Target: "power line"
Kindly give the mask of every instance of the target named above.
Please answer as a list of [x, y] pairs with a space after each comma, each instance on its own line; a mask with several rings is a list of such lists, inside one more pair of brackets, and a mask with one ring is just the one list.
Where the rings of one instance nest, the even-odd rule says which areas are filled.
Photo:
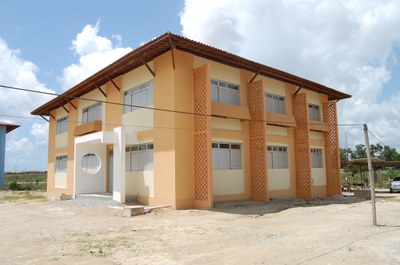
[[[0, 85], [0, 87], [15, 90], [33, 93], [43, 94], [47, 95], [56, 96], [60, 96], [65, 97], [69, 99], [79, 99], [93, 102], [98, 103], [113, 104], [111, 105], [126, 106], [133, 107], [143, 109], [147, 109], [157, 111], [169, 112], [174, 113], [188, 115], [211, 117], [218, 117], [211, 114], [194, 113], [194, 112], [174, 110], [168, 109], [151, 107], [131, 104], [127, 104], [118, 102], [113, 102], [102, 100], [96, 100], [82, 97], [70, 96], [65, 96], [61, 94], [47, 92], [29, 89], [10, 86], [4, 85]], [[278, 121], [280, 122], [273, 121], [253, 119], [252, 121], [260, 122], [273, 123], [289, 125], [295, 126], [298, 123], [294, 122]], [[352, 127], [357, 126], [363, 126], [363, 124], [334, 124], [340, 126], [348, 126]], [[308, 125], [322, 125], [319, 123], [309, 122]], [[230, 118], [232, 119], [241, 120], [238, 118]], [[226, 117], [221, 117], [224, 118]]]

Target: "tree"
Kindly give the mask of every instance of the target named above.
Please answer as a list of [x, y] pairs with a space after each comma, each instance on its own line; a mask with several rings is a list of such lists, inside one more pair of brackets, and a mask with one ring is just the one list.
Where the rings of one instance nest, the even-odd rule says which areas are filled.
[[385, 160], [388, 161], [395, 161], [400, 160], [400, 154], [398, 153], [397, 152], [395, 148], [391, 148], [390, 146], [386, 145], [385, 145], [382, 150], [380, 158]]
[[352, 152], [351, 157], [353, 159], [365, 158], [367, 157], [366, 150], [366, 146], [363, 144], [359, 144], [355, 146], [355, 150], [356, 151]]
[[370, 147], [371, 156], [374, 157], [381, 157], [381, 156], [383, 149], [382, 145], [379, 143], [375, 144], [377, 145], [372, 144]]

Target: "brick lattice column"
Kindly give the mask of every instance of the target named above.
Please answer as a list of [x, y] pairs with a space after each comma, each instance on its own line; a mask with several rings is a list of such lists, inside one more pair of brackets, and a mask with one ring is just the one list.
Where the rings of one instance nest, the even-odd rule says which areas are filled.
[[269, 201], [268, 190], [267, 168], [266, 163], [266, 113], [264, 95], [263, 81], [261, 80], [248, 84], [248, 100], [250, 115], [251, 119], [249, 123], [250, 160], [251, 195], [251, 200], [260, 201]]
[[329, 196], [341, 194], [341, 182], [340, 161], [339, 138], [338, 132], [337, 117], [336, 102], [329, 102], [323, 103], [323, 115], [324, 121], [329, 125], [329, 131], [324, 132], [325, 146], [325, 156], [327, 188], [327, 196]]
[[209, 65], [207, 64], [194, 69], [193, 77], [194, 110], [195, 115], [194, 118], [194, 207], [203, 209], [207, 209], [211, 208], [213, 204], [212, 187], [212, 173], [211, 142], [211, 95], [210, 74]]
[[296, 184], [296, 189], [297, 197], [302, 199], [311, 200], [313, 195], [312, 192], [311, 157], [310, 144], [309, 116], [308, 111], [307, 94], [304, 93], [293, 96], [293, 112], [296, 122], [296, 126], [294, 129], [295, 160]]

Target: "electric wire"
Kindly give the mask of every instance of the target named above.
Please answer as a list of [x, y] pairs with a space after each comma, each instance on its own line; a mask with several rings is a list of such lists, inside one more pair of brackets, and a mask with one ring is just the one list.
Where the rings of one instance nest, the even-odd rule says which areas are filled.
[[[103, 100], [97, 100], [83, 97], [71, 96], [67, 96], [60, 94], [41, 91], [29, 89], [10, 86], [0, 84], [0, 87], [9, 89], [41, 94], [49, 95], [59, 97], [63, 97], [67, 98], [71, 100], [73, 99], [77, 99], [89, 101], [96, 103], [102, 103], [116, 105], [126, 107], [124, 106], [131, 107], [142, 109], [146, 109], [150, 110], [167, 112], [188, 115], [197, 116], [212, 117], [217, 118], [219, 117], [211, 114], [198, 113], [186, 111], [173, 110], [164, 108], [157, 108], [148, 106], [144, 106], [132, 104], [128, 104]], [[260, 122], [264, 122], [272, 124], [274, 123], [276, 124], [291, 125], [295, 126], [297, 124], [296, 122], [280, 121], [272, 121], [260, 119], [252, 119], [252, 121]], [[364, 124], [334, 124], [340, 126], [361, 126]], [[307, 125], [321, 125], [321, 123], [313, 122], [308, 122]], [[229, 118], [232, 119], [241, 120], [238, 118]], [[220, 118], [225, 118], [224, 116]]]

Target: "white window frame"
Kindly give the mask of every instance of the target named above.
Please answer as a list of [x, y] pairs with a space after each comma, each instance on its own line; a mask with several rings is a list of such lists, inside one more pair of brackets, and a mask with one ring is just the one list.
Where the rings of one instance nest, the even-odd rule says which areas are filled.
[[68, 160], [67, 155], [58, 155], [60, 156], [56, 156], [55, 171], [57, 173], [67, 172], [67, 162]]
[[154, 165], [154, 144], [152, 143], [145, 143], [143, 144], [135, 145], [126, 147], [126, 154], [125, 152], [126, 158], [126, 166], [125, 170], [128, 171], [153, 171]]
[[223, 103], [227, 104], [240, 105], [240, 87], [239, 85], [227, 82], [214, 79], [212, 79], [211, 82], [211, 91], [212, 101]]
[[82, 171], [88, 174], [95, 174], [100, 169], [101, 163], [100, 159], [96, 154], [92, 153], [88, 153], [84, 155], [82, 159]]
[[310, 104], [312, 103], [308, 104], [309, 118], [309, 120], [321, 121], [320, 106], [315, 104]]
[[267, 147], [267, 151], [268, 169], [288, 169], [289, 167], [289, 159], [288, 161], [289, 155], [289, 151], [287, 146], [280, 146], [268, 145]]
[[286, 114], [286, 108], [285, 101], [285, 97], [283, 96], [267, 92], [265, 95], [266, 111], [269, 112], [277, 113], [282, 114]]
[[124, 92], [124, 100], [123, 98], [124, 104], [123, 113], [126, 113], [134, 111], [141, 108], [142, 107], [152, 106], [153, 104], [153, 98], [154, 84], [153, 80], [151, 80], [146, 82], [132, 88], [131, 88]]
[[216, 142], [214, 140], [212, 143], [212, 170], [232, 170], [243, 169], [242, 156], [242, 144], [240, 143]]
[[321, 148], [311, 148], [311, 160], [312, 168], [322, 168], [324, 167], [323, 158], [323, 149]]
[[66, 117], [63, 117], [57, 120], [56, 129], [56, 134], [60, 134], [64, 133], [68, 131], [68, 116], [64, 116]]
[[89, 123], [96, 120], [102, 120], [102, 104], [101, 102], [97, 102], [95, 103], [82, 109], [82, 123], [84, 124]]

